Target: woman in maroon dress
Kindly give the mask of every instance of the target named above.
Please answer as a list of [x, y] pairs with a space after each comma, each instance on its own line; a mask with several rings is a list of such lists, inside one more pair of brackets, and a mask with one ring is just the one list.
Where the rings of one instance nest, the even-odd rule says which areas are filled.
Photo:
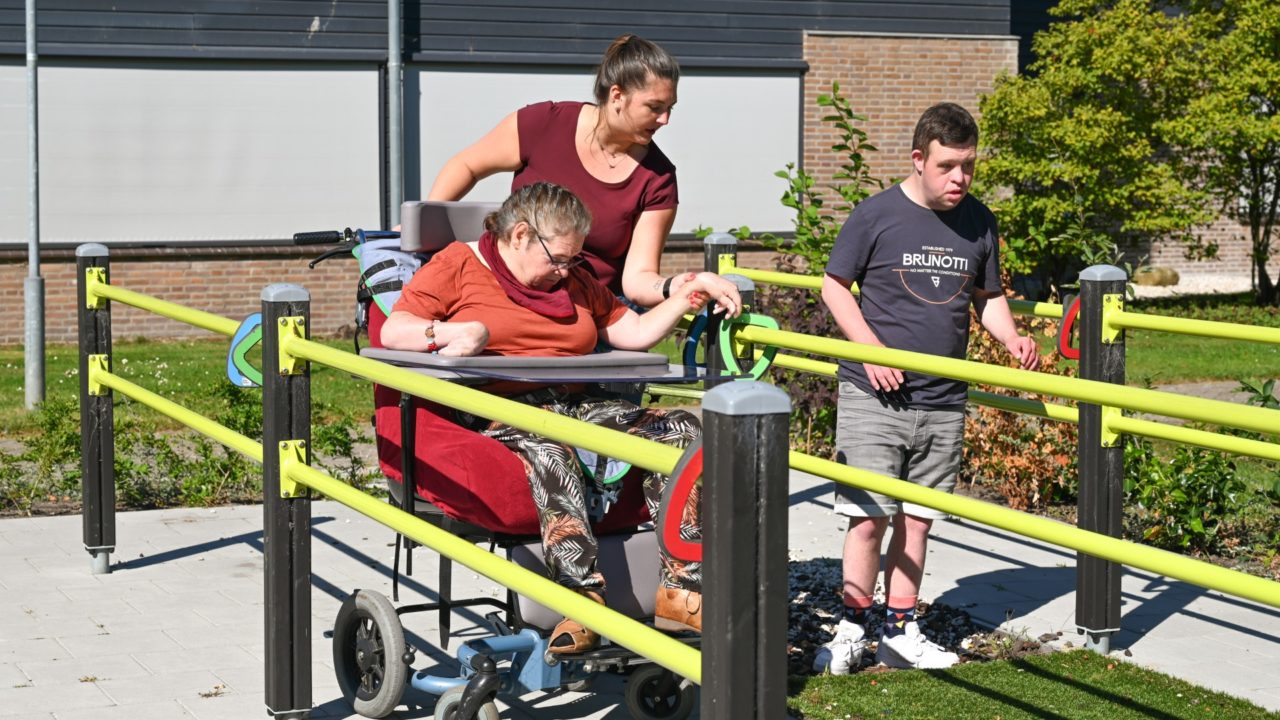
[[573, 191], [584, 203], [594, 219], [583, 252], [596, 276], [614, 293], [644, 307], [653, 307], [697, 275], [716, 297], [724, 297], [730, 311], [742, 306], [736, 285], [711, 273], [686, 273], [665, 277], [659, 273], [661, 253], [674, 222], [678, 198], [675, 167], [653, 142], [653, 135], [670, 121], [680, 70], [675, 60], [659, 46], [629, 33], [616, 39], [606, 51], [597, 72], [594, 92], [596, 103], [546, 102], [529, 105], [507, 116], [485, 136], [450, 159], [440, 171], [427, 198], [431, 200], [459, 200], [481, 179], [502, 171], [514, 171], [512, 190], [540, 181], [554, 182]]

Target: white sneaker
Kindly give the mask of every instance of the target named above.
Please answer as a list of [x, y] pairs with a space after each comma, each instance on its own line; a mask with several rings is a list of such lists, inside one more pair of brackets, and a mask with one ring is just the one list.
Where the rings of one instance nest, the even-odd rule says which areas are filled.
[[859, 667], [864, 652], [868, 646], [865, 629], [859, 624], [842, 619], [838, 624], [837, 631], [832, 640], [821, 647], [815, 655], [813, 666], [815, 672], [829, 672], [833, 675], [848, 675]]
[[954, 666], [959, 660], [957, 653], [946, 651], [938, 645], [928, 640], [922, 635], [916, 622], [910, 622], [905, 625], [904, 633], [891, 638], [881, 637], [876, 654], [876, 661], [887, 666], [897, 668], [940, 669]]

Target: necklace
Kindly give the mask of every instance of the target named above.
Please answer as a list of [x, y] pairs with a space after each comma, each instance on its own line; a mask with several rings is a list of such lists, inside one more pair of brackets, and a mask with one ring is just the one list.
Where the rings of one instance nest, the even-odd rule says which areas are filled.
[[594, 141], [594, 145], [598, 147], [602, 158], [610, 169], [615, 169], [618, 165], [620, 161], [619, 156], [623, 153], [615, 153], [608, 151], [603, 142], [598, 135], [598, 126], [592, 128], [591, 136]]

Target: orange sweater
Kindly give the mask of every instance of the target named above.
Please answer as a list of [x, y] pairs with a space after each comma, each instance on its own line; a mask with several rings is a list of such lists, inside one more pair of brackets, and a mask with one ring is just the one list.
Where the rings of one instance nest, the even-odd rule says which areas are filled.
[[413, 276], [393, 310], [409, 312], [419, 317], [452, 322], [481, 321], [490, 332], [485, 354], [539, 356], [567, 356], [588, 354], [594, 350], [600, 330], [622, 318], [627, 308], [582, 266], [573, 268], [564, 280], [576, 310], [575, 316], [559, 320], [548, 318], [516, 304], [508, 298], [492, 273], [466, 243], [454, 243], [438, 253]]

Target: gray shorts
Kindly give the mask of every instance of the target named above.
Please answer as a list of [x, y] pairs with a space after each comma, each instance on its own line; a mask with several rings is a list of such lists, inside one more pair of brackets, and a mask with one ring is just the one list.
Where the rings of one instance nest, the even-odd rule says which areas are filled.
[[[848, 382], [840, 382], [836, 435], [836, 447], [840, 461], [850, 466], [946, 492], [953, 491], [962, 459], [964, 419], [964, 408], [914, 409], [891, 405]], [[927, 519], [944, 519], [947, 514], [937, 510], [837, 483], [833, 507], [837, 513], [852, 517], [880, 517], [903, 513]]]

